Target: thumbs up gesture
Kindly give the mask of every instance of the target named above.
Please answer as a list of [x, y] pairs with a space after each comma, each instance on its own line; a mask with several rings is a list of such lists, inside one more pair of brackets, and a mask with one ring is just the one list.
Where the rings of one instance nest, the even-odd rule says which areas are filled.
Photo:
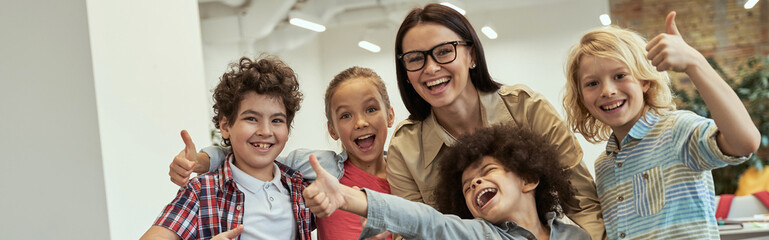
[[170, 168], [169, 175], [172, 182], [181, 187], [185, 187], [194, 168], [197, 158], [197, 154], [195, 146], [189, 134], [186, 130], [181, 130], [181, 137], [185, 145], [185, 147], [179, 154], [175, 156], [169, 168]]
[[704, 56], [695, 49], [688, 45], [683, 39], [676, 25], [675, 20], [676, 12], [674, 11], [669, 13], [666, 19], [666, 32], [660, 34], [655, 37], [647, 44], [646, 49], [648, 53], [647, 58], [652, 61], [652, 65], [654, 65], [658, 71], [672, 70], [678, 72], [686, 72], [692, 69], [694, 65], [703, 63], [707, 64]]
[[316, 180], [310, 185], [304, 189], [303, 194], [306, 204], [315, 215], [319, 217], [326, 217], [331, 215], [336, 210], [343, 207], [346, 204], [344, 196], [342, 192], [342, 187], [337, 178], [326, 171], [319, 163], [317, 159], [314, 155], [311, 155], [309, 160], [312, 168], [316, 172], [317, 176]]

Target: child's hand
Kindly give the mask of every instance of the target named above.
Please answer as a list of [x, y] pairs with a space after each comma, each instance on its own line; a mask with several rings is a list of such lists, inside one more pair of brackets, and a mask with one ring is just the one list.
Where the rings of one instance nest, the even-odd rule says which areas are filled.
[[194, 144], [190, 136], [186, 130], [181, 130], [181, 137], [185, 144], [185, 148], [177, 155], [174, 158], [170, 166], [169, 176], [170, 176], [172, 182], [181, 187], [185, 187], [194, 168], [197, 157], [196, 149]]
[[303, 191], [303, 194], [306, 204], [315, 215], [319, 217], [325, 217], [329, 216], [337, 209], [341, 208], [345, 204], [345, 200], [341, 190], [338, 179], [326, 171], [319, 163], [317, 159], [314, 155], [310, 155], [310, 163], [317, 176], [316, 180]]
[[228, 240], [237, 239], [238, 236], [242, 233], [244, 229], [243, 225], [240, 225], [234, 229], [218, 234], [211, 239], [212, 240]]
[[647, 44], [646, 49], [648, 51], [647, 58], [652, 61], [652, 65], [656, 66], [658, 71], [672, 70], [678, 72], [685, 72], [693, 67], [691, 66], [703, 63], [707, 64], [704, 57], [698, 51], [687, 44], [683, 39], [677, 28], [675, 21], [676, 11], [671, 11], [666, 18], [667, 33], [662, 33], [655, 37]]

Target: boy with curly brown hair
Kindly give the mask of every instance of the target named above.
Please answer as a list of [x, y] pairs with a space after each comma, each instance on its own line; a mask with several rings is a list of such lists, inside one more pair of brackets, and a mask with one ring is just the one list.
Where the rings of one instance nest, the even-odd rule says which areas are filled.
[[[312, 228], [312, 215], [306, 207], [301, 194], [306, 184], [300, 173], [275, 160], [285, 146], [293, 118], [299, 109], [302, 97], [294, 71], [278, 58], [268, 57], [254, 60], [244, 57], [236, 64], [232, 64], [230, 70], [223, 75], [214, 91], [214, 116], [212, 121], [221, 132], [225, 145], [231, 147], [232, 151], [215, 172], [206, 173], [190, 180], [185, 188], [180, 189], [173, 201], [166, 206], [151, 228], [145, 233], [142, 239], [186, 239], [233, 238], [239, 235], [248, 239], [309, 239]], [[186, 143], [190, 139], [184, 130], [182, 136]]]
[[371, 237], [385, 230], [412, 239], [589, 239], [587, 233], [577, 226], [563, 223], [556, 218], [562, 214], [559, 209], [559, 202], [570, 200], [574, 195], [568, 182], [567, 172], [561, 171], [554, 146], [547, 144], [542, 137], [527, 130], [505, 125], [496, 125], [462, 137], [450, 150], [449, 157], [440, 160], [439, 165], [441, 176], [435, 196], [439, 207], [443, 214], [427, 205], [367, 190], [359, 191], [339, 184], [334, 177], [326, 173], [315, 159], [311, 157], [311, 163], [318, 174], [318, 179], [304, 190], [304, 194], [308, 207], [319, 217], [329, 216], [336, 208], [368, 218], [360, 238]]

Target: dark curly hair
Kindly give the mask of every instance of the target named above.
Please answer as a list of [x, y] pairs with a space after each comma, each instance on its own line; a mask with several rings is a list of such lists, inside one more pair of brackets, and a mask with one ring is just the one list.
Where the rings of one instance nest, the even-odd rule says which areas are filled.
[[[212, 120], [216, 128], [220, 129], [220, 119], [226, 118], [228, 125], [232, 125], [236, 119], [238, 110], [245, 94], [252, 91], [260, 94], [267, 95], [281, 99], [286, 110], [287, 122], [290, 130], [295, 113], [300, 109], [300, 104], [303, 98], [303, 94], [299, 90], [299, 86], [296, 75], [290, 67], [278, 58], [273, 56], [267, 56], [252, 60], [247, 57], [243, 57], [236, 63], [229, 64], [229, 71], [225, 72], [220, 78], [220, 82], [215, 89], [213, 94], [214, 106], [213, 104], [214, 116]], [[225, 140], [224, 145], [229, 147], [229, 141]]]
[[574, 194], [568, 181], [568, 171], [564, 171], [559, 161], [555, 147], [546, 142], [541, 136], [530, 131], [508, 125], [495, 125], [488, 128], [479, 129], [474, 133], [462, 137], [451, 147], [445, 157], [439, 161], [439, 180], [435, 194], [438, 210], [444, 213], [457, 215], [462, 218], [469, 219], [473, 217], [466, 204], [462, 189], [462, 175], [465, 169], [480, 162], [484, 156], [490, 156], [495, 158], [504, 166], [506, 171], [511, 171], [527, 182], [540, 180], [535, 192], [535, 198], [539, 220], [546, 225], [545, 213], [556, 211], [560, 217], [562, 213], [559, 203], [569, 201], [573, 198]]

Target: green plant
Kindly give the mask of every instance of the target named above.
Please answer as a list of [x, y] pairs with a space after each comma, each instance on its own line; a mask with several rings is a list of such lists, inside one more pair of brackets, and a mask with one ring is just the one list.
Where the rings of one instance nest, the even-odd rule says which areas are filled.
[[[732, 194], [736, 191], [739, 178], [748, 167], [753, 166], [761, 170], [769, 163], [769, 56], [761, 58], [751, 58], [744, 64], [738, 67], [737, 81], [727, 76], [722, 69], [711, 57], [708, 61], [732, 88], [743, 102], [745, 106], [761, 134], [761, 145], [757, 153], [753, 154], [747, 162], [739, 165], [720, 168], [712, 171], [714, 180], [716, 194]], [[700, 95], [680, 83], [674, 86], [675, 93], [679, 98], [678, 108], [689, 110], [711, 119], [711, 115]]]
[[222, 146], [223, 141], [220, 130], [216, 128], [212, 128], [211, 130], [210, 128], [210, 136], [212, 143], [212, 145], [217, 146]]

